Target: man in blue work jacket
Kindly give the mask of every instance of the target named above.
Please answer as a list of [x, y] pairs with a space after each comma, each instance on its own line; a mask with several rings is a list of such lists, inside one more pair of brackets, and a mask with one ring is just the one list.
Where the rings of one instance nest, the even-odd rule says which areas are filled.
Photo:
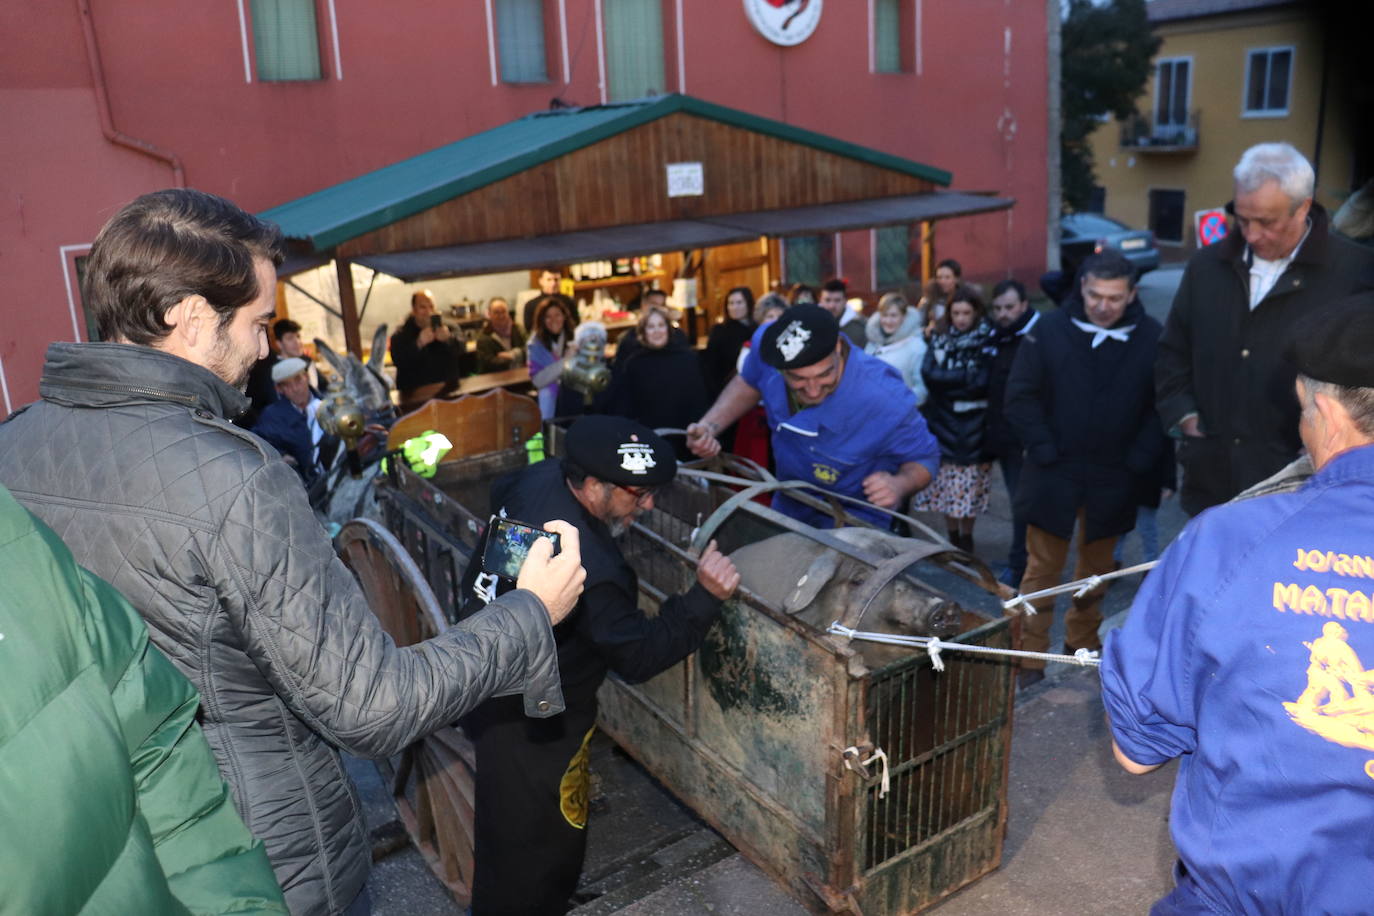
[[[720, 452], [719, 433], [762, 400], [765, 409], [779, 479], [802, 480], [837, 494], [864, 499], [878, 507], [896, 509], [933, 479], [939, 464], [939, 446], [918, 410], [915, 398], [896, 370], [842, 338], [835, 317], [816, 304], [790, 307], [781, 317], [756, 332], [742, 370], [728, 385], [702, 419], [688, 428], [688, 445], [696, 456], [709, 457]], [[781, 492], [774, 495], [772, 505], [777, 510], [819, 528], [835, 524], [827, 513], [806, 507]], [[887, 528], [890, 516], [868, 506], [845, 506], [854, 517]]]
[[1175, 889], [1155, 906], [1154, 913], [1367, 913], [1374, 898], [1374, 792], [1374, 559], [1374, 330], [1374, 297], [1365, 295], [1309, 317], [1287, 351], [1297, 374], [1300, 437], [1317, 471], [1300, 488], [1225, 504], [1203, 512], [1181, 534], [1140, 589], [1124, 628], [1109, 635], [1100, 671], [1117, 761], [1131, 773], [1144, 773], [1180, 757], [1169, 827], [1178, 852]]

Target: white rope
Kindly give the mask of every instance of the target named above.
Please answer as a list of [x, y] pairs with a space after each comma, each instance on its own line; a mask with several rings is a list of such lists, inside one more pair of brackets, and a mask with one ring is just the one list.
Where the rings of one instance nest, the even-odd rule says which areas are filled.
[[844, 636], [849, 639], [921, 649], [925, 649], [931, 658], [933, 668], [938, 671], [945, 670], [941, 653], [948, 650], [953, 650], [978, 654], [1034, 659], [1095, 667], [1100, 665], [1100, 653], [1082, 647], [1071, 655], [999, 648], [943, 641], [935, 637], [923, 637], [854, 630], [835, 622], [827, 630], [828, 634]]
[[862, 753], [857, 746], [850, 746], [842, 751], [845, 767], [859, 774], [865, 779], [872, 779], [868, 769], [875, 762], [880, 763], [881, 767], [879, 799], [885, 798], [890, 788], [890, 776], [887, 755], [882, 748], [876, 748], [867, 760], [858, 760]]
[[474, 593], [485, 605], [495, 600], [498, 578], [495, 574], [480, 572], [474, 581], [473, 588]]
[[1083, 596], [1108, 581], [1127, 576], [1149, 571], [1157, 565], [1159, 561], [1152, 561], [1107, 573], [1100, 574], [1058, 585], [1027, 594], [1018, 594], [1003, 602], [1004, 609], [1010, 611], [1021, 605], [1026, 616], [1034, 615], [1036, 611], [1031, 602], [1038, 599], [1071, 592], [1075, 598]]

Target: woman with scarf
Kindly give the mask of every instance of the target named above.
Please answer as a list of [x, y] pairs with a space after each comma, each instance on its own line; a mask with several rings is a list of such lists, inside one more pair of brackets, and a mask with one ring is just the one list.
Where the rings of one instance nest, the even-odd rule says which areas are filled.
[[573, 321], [565, 306], [556, 296], [546, 296], [536, 305], [534, 315], [534, 331], [528, 345], [528, 366], [531, 378], [538, 392], [538, 399], [542, 419], [549, 419], [558, 415], [557, 408], [560, 390], [559, 379], [561, 375], [563, 358], [571, 352], [570, 344]]
[[946, 314], [936, 321], [922, 365], [922, 376], [929, 394], [923, 410], [929, 428], [941, 446], [941, 463], [936, 479], [913, 498], [912, 510], [939, 512], [945, 516], [948, 538], [956, 547], [972, 553], [975, 517], [988, 509], [991, 464], [983, 450], [991, 365], [994, 352], [992, 334], [980, 296], [972, 289], [961, 285], [951, 293]]
[[911, 306], [901, 292], [890, 292], [881, 297], [877, 311], [868, 320], [866, 330], [867, 343], [866, 352], [879, 358], [895, 368], [916, 397], [918, 406], [926, 402], [927, 392], [921, 373], [922, 365], [927, 348], [922, 333], [922, 319], [919, 310]]

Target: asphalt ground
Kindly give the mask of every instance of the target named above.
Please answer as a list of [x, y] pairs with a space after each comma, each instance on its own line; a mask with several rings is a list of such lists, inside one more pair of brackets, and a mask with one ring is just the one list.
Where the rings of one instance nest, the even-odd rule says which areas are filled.
[[[1175, 764], [1141, 777], [1124, 773], [1112, 758], [1095, 669], [1051, 663], [1045, 681], [1017, 695], [1008, 792], [1008, 827], [1001, 868], [926, 911], [940, 916], [1096, 914], [1141, 914], [1173, 885], [1170, 873], [1174, 857], [1167, 821]], [[573, 911], [581, 916], [612, 913], [654, 916], [709, 914], [780, 916], [805, 913], [807, 909], [716, 834], [606, 738], [599, 734], [593, 743], [594, 800], [582, 893], [592, 898]], [[393, 848], [375, 866], [369, 886], [377, 916], [437, 916], [461, 912], [412, 846], [383, 841], [378, 848]], [[975, 527], [975, 552], [996, 571], [1004, 564], [1010, 539], [1010, 504], [999, 474], [994, 481], [991, 508]], [[371, 763], [349, 760], [349, 771], [360, 787], [369, 827], [384, 837], [395, 834], [394, 812]], [[1148, 312], [1163, 322], [1182, 268], [1166, 267], [1144, 276], [1138, 289]], [[1140, 580], [1136, 577], [1114, 582], [1104, 600], [1104, 632], [1122, 623]], [[1161, 548], [1175, 537], [1186, 520], [1175, 499], [1165, 502], [1157, 515]], [[1128, 535], [1123, 565], [1142, 562], [1138, 536]], [[1052, 648], [1062, 644], [1062, 597], [1051, 634]]]

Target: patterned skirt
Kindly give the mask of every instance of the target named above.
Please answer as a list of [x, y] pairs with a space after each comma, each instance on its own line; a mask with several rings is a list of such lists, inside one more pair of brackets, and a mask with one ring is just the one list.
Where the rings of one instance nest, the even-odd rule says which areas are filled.
[[914, 512], [935, 512], [954, 517], [971, 517], [986, 512], [989, 505], [991, 463], [968, 465], [953, 464], [942, 461], [936, 479], [913, 497], [911, 507]]

